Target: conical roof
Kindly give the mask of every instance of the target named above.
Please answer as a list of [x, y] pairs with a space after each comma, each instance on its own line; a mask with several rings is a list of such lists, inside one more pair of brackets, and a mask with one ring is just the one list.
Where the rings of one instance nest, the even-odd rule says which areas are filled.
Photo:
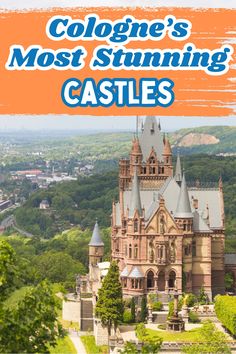
[[149, 158], [151, 149], [153, 147], [159, 160], [161, 161], [162, 159], [163, 148], [164, 146], [162, 136], [160, 129], [160, 124], [157, 124], [156, 117], [154, 116], [147, 116], [144, 123], [141, 134], [139, 138], [141, 150], [142, 152], [143, 158], [145, 161]]
[[135, 167], [134, 175], [132, 183], [131, 199], [130, 201], [129, 216], [132, 217], [133, 217], [136, 210], [137, 210], [140, 216], [142, 213], [141, 199], [140, 195], [139, 182], [136, 169]]
[[89, 243], [89, 246], [104, 246], [104, 244], [101, 238], [100, 233], [99, 227], [97, 221], [96, 221], [93, 231], [91, 239]]
[[164, 144], [163, 155], [172, 155], [171, 147], [170, 144], [169, 140], [167, 136], [165, 136], [164, 140]]
[[182, 181], [182, 172], [181, 165], [180, 156], [178, 152], [177, 159], [175, 173], [175, 178], [176, 182], [177, 182], [181, 183]]
[[185, 178], [185, 174], [183, 173], [182, 181], [179, 195], [176, 212], [175, 215], [176, 218], [192, 218], [193, 216], [191, 209], [189, 197], [188, 193], [187, 186]]

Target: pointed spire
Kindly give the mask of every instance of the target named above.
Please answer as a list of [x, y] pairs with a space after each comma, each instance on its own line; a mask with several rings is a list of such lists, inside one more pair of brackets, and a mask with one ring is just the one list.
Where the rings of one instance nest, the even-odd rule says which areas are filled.
[[178, 151], [177, 158], [175, 173], [175, 181], [180, 184], [181, 184], [182, 180], [182, 173], [181, 162], [179, 153]]
[[104, 244], [101, 238], [100, 233], [100, 232], [97, 220], [96, 221], [93, 231], [91, 239], [89, 243], [89, 246], [104, 246]]
[[158, 128], [161, 132], [161, 127], [160, 118], [158, 124]]
[[141, 217], [142, 214], [141, 198], [140, 195], [139, 182], [137, 174], [137, 170], [135, 167], [134, 175], [132, 183], [131, 199], [129, 213], [129, 217], [133, 217], [136, 209]]
[[163, 155], [172, 155], [172, 153], [170, 143], [167, 135], [165, 135], [164, 140], [164, 144]]
[[187, 187], [185, 176], [185, 173], [183, 173], [182, 181], [181, 185], [180, 190], [175, 217], [178, 218], [192, 218], [193, 216], [191, 209], [189, 197]]

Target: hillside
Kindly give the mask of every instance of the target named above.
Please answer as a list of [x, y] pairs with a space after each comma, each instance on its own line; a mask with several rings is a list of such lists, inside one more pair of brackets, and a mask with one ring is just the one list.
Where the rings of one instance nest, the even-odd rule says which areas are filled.
[[170, 134], [171, 143], [173, 147], [174, 153], [178, 149], [181, 154], [193, 154], [197, 153], [216, 154], [236, 154], [236, 127], [222, 126], [202, 126], [204, 127], [182, 129]]

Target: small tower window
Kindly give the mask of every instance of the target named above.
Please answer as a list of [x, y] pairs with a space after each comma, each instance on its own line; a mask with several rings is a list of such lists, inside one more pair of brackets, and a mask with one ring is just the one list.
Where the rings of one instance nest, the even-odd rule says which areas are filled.
[[134, 258], [137, 259], [138, 257], [138, 246], [139, 245], [135, 244], [134, 249]]
[[155, 158], [153, 157], [152, 156], [149, 160], [150, 164], [155, 164]]
[[132, 246], [133, 245], [129, 244], [129, 258], [132, 258]]
[[136, 218], [134, 221], [134, 232], [138, 232], [138, 221]]
[[192, 244], [192, 256], [195, 257], [196, 255], [196, 241], [193, 241]]

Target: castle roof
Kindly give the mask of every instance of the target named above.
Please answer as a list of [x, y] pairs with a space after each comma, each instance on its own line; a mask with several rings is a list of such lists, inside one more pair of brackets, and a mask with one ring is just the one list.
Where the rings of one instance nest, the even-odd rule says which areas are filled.
[[143, 155], [143, 159], [146, 161], [149, 158], [152, 146], [160, 162], [162, 159], [162, 155], [164, 146], [162, 137], [160, 129], [160, 122], [158, 125], [156, 119], [154, 116], [147, 116], [139, 139], [141, 150]]
[[176, 182], [181, 182], [182, 180], [182, 172], [181, 165], [180, 156], [178, 152], [177, 159], [175, 173], [175, 178]]
[[122, 277], [128, 277], [129, 273], [127, 266], [123, 269], [123, 270], [120, 275]]
[[142, 214], [142, 210], [140, 194], [138, 177], [137, 174], [137, 170], [135, 169], [132, 185], [131, 195], [129, 207], [129, 217], [133, 217], [136, 210], [137, 210], [140, 216]]
[[129, 275], [129, 278], [143, 278], [144, 276], [144, 275], [139, 267], [137, 267], [137, 266], [133, 268]]
[[185, 178], [185, 174], [183, 174], [181, 186], [179, 195], [178, 200], [177, 207], [176, 211], [174, 215], [177, 218], [192, 218], [193, 216], [191, 209], [188, 191], [186, 182]]
[[104, 246], [104, 244], [101, 238], [100, 233], [99, 227], [97, 221], [96, 221], [93, 231], [91, 239], [89, 243], [89, 246]]
[[198, 211], [195, 210], [193, 213], [193, 231], [196, 232], [212, 233], [212, 232], [209, 227], [198, 212]]

